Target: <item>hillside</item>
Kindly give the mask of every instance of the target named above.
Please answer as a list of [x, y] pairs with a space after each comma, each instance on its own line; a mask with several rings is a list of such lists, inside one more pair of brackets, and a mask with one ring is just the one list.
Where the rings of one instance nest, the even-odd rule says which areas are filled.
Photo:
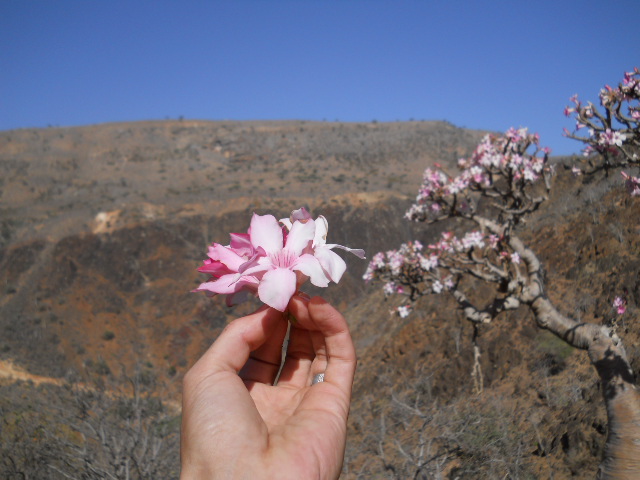
[[[1, 284], [7, 294], [0, 303], [5, 335], [1, 351], [35, 372], [58, 376], [87, 364], [111, 365], [111, 357], [129, 364], [143, 359], [162, 369], [183, 372], [229, 317], [237, 314], [188, 291], [204, 278], [195, 271], [211, 241], [227, 243], [229, 231], [245, 231], [252, 211], [271, 212], [281, 216], [303, 204], [332, 218], [332, 239], [371, 249], [382, 248], [399, 240], [407, 228], [399, 219], [408, 192], [416, 190], [424, 163], [446, 153], [452, 159], [469, 150], [481, 135], [440, 123], [386, 124], [337, 124], [294, 122], [263, 123], [154, 122], [61, 129], [11, 131], [0, 134], [0, 163], [3, 181], [1, 201], [3, 242]], [[345, 305], [363, 288], [358, 277], [365, 266], [351, 261], [358, 271], [344, 282], [349, 295], [336, 294]], [[362, 225], [377, 216], [391, 225], [383, 236]], [[38, 342], [42, 347], [34, 351], [32, 343]]]
[[345, 124], [318, 122], [185, 122], [149, 122], [133, 124], [112, 124], [75, 128], [54, 128], [43, 130], [19, 130], [0, 133], [1, 201], [4, 242], [38, 236], [59, 237], [91, 229], [97, 234], [127, 222], [186, 214], [236, 211], [266, 207], [286, 210], [292, 199], [305, 199], [317, 203], [341, 194], [392, 191], [405, 193], [417, 187], [425, 163], [436, 160], [454, 161], [479, 139], [479, 132], [469, 132], [440, 122]]
[[[456, 159], [471, 152], [484, 132], [464, 130], [442, 122], [413, 122], [352, 124], [317, 122], [224, 122], [168, 121], [0, 132], [0, 359], [26, 378], [53, 378], [46, 391], [56, 388], [57, 380], [85, 375], [108, 381], [141, 367], [158, 379], [168, 400], [179, 400], [180, 378], [229, 320], [253, 309], [253, 304], [229, 309], [219, 300], [188, 292], [204, 278], [196, 272], [210, 241], [227, 243], [229, 231], [245, 231], [252, 211], [283, 216], [302, 205], [329, 218], [331, 241], [367, 250], [368, 256], [414, 237], [428, 242], [440, 232], [408, 223], [401, 217], [417, 191], [424, 167], [436, 161], [453, 169]], [[524, 311], [503, 315], [480, 332], [485, 391], [473, 396], [471, 329], [446, 297], [422, 299], [422, 309], [403, 321], [388, 314], [396, 299], [385, 300], [379, 288], [360, 281], [367, 262], [347, 257], [350, 269], [341, 284], [321, 292], [341, 309], [350, 322], [359, 355], [344, 478], [404, 478], [411, 472], [412, 456], [422, 447], [425, 479], [441, 474], [466, 478], [560, 478], [593, 476], [604, 441], [606, 419], [595, 375], [582, 352], [574, 352], [553, 337], [537, 330]], [[613, 180], [599, 179], [595, 189], [576, 181], [559, 165], [553, 197], [520, 232], [545, 262], [550, 296], [567, 312], [593, 319], [611, 319], [611, 299], [625, 288], [631, 298], [640, 298], [640, 241], [638, 209]], [[638, 328], [632, 322], [621, 326], [635, 370], [639, 370]], [[11, 385], [11, 398], [30, 393], [36, 409], [44, 387], [26, 383]], [[19, 403], [7, 400], [0, 409], [19, 409]], [[584, 406], [577, 415], [571, 407], [578, 401]]]

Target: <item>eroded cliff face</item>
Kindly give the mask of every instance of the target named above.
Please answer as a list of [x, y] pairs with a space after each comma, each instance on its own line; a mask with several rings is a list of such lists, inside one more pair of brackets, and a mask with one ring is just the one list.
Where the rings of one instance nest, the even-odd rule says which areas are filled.
[[[179, 399], [180, 378], [229, 320], [253, 310], [255, 302], [228, 309], [223, 300], [189, 292], [206, 277], [196, 272], [211, 241], [228, 244], [228, 233], [246, 231], [252, 211], [284, 217], [300, 205], [329, 218], [329, 241], [367, 250], [368, 257], [415, 237], [427, 244], [441, 232], [405, 221], [402, 214], [415, 196], [424, 166], [435, 161], [450, 165], [472, 151], [482, 134], [439, 123], [384, 124], [157, 122], [0, 133], [1, 202], [0, 283], [0, 357], [44, 378], [60, 378], [74, 371], [108, 378], [142, 363], [168, 385], [166, 395]], [[585, 356], [537, 329], [526, 310], [506, 313], [479, 331], [484, 392], [474, 395], [472, 329], [445, 296], [423, 298], [416, 313], [403, 320], [388, 314], [402, 299], [385, 299], [378, 286], [365, 285], [361, 278], [367, 262], [345, 254], [349, 269], [339, 286], [306, 291], [324, 295], [344, 312], [353, 331], [359, 357], [344, 478], [386, 478], [391, 470], [402, 477], [421, 450], [429, 470], [456, 478], [532, 477], [587, 477], [595, 474], [606, 436], [606, 418], [596, 375]], [[610, 181], [582, 186], [560, 168], [551, 199], [519, 234], [543, 260], [549, 297], [563, 312], [594, 321], [612, 321], [612, 297], [625, 292], [632, 307], [619, 328], [635, 371], [640, 370], [638, 343], [640, 328], [632, 318], [639, 298], [640, 208]], [[486, 293], [479, 284], [476, 291], [479, 299]]]

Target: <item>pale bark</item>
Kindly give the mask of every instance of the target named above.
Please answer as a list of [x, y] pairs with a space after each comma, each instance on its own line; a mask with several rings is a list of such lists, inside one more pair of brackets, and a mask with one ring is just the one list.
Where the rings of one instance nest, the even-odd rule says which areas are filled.
[[602, 381], [602, 387], [608, 418], [608, 436], [603, 460], [598, 473], [598, 479], [640, 479], [640, 395], [634, 381], [634, 375], [629, 363], [621, 340], [610, 327], [594, 324], [577, 322], [559, 313], [546, 297], [538, 297], [531, 305], [536, 321], [541, 328], [547, 329], [574, 347], [586, 350]]
[[598, 473], [598, 479], [638, 479], [640, 475], [640, 395], [634, 386], [619, 385], [615, 395], [606, 402], [609, 425], [609, 432], [606, 445], [604, 458]]
[[600, 376], [608, 420], [608, 433], [603, 460], [598, 473], [598, 479], [640, 479], [640, 395], [622, 341], [611, 327], [591, 323], [579, 322], [560, 313], [544, 294], [539, 261], [533, 252], [525, 246], [517, 237], [513, 237], [509, 243], [521, 256], [528, 268], [527, 284], [523, 289], [521, 296], [522, 302], [530, 306], [539, 327], [550, 331], [573, 347], [586, 350], [592, 363]]

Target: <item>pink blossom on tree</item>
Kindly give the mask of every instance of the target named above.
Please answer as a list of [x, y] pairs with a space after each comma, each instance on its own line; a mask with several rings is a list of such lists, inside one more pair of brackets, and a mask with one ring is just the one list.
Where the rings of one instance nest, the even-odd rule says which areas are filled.
[[[581, 141], [585, 144], [584, 155], [589, 165], [586, 172], [640, 164], [639, 152], [640, 148], [640, 70], [636, 66], [632, 71], [626, 72], [621, 83], [615, 88], [607, 85], [601, 90], [599, 96], [601, 109], [597, 107], [591, 102], [583, 104], [576, 94], [570, 98], [573, 106], [564, 108], [565, 115], [574, 117], [576, 122], [575, 130], [571, 132], [565, 129], [565, 136]], [[578, 131], [587, 128], [587, 135], [582, 134]]]
[[626, 179], [625, 185], [628, 191], [631, 196], [640, 196], [640, 177], [633, 177], [629, 175], [625, 172], [621, 172], [622, 176]]
[[397, 307], [397, 311], [398, 315], [402, 318], [406, 318], [410, 313], [412, 309], [411, 305], [407, 304], [408, 305], [402, 305]]
[[[459, 159], [458, 164], [459, 172], [455, 177], [438, 165], [425, 170], [423, 181], [415, 202], [406, 213], [406, 217], [414, 221], [434, 223], [458, 216], [477, 226], [460, 237], [446, 230], [437, 242], [428, 245], [425, 252], [420, 242], [407, 242], [398, 249], [374, 255], [363, 278], [368, 281], [376, 279], [404, 287], [403, 294], [415, 301], [419, 296], [450, 291], [462, 303], [467, 302], [466, 297], [457, 286], [463, 276], [468, 275], [496, 284], [503, 284], [507, 290], [517, 291], [522, 277], [521, 252], [516, 252], [510, 241], [510, 233], [524, 216], [536, 210], [544, 200], [553, 170], [548, 161], [549, 149], [539, 147], [539, 137], [524, 128], [511, 128], [502, 136], [486, 136], [469, 159]], [[500, 213], [500, 224], [477, 214], [478, 202], [482, 197], [489, 199]], [[492, 307], [497, 311], [518, 303], [517, 298], [506, 295]], [[487, 321], [486, 312], [475, 312], [478, 321]], [[399, 293], [386, 285], [385, 294]]]
[[627, 300], [619, 296], [617, 296], [614, 300], [612, 306], [616, 309], [616, 313], [619, 315], [623, 315], [626, 311], [627, 305]]
[[[458, 304], [465, 317], [477, 327], [480, 323], [490, 323], [503, 311], [524, 307], [529, 309], [539, 327], [548, 330], [573, 347], [588, 351], [590, 360], [599, 373], [605, 395], [610, 429], [601, 470], [602, 478], [623, 478], [629, 472], [640, 473], [640, 398], [624, 347], [613, 326], [586, 322], [563, 315], [551, 302], [544, 291], [545, 279], [538, 256], [516, 235], [526, 217], [538, 209], [547, 198], [553, 169], [548, 160], [549, 149], [539, 147], [539, 138], [522, 129], [509, 129], [503, 136], [486, 136], [469, 159], [459, 159], [457, 176], [438, 165], [426, 169], [416, 200], [405, 215], [409, 220], [431, 224], [456, 219], [460, 225], [468, 224], [468, 231], [460, 236], [448, 230], [425, 249], [407, 241], [399, 249], [376, 254], [364, 277], [367, 281], [378, 280], [395, 288], [384, 288], [387, 294], [400, 293], [414, 303], [421, 296], [449, 292]], [[585, 107], [574, 97], [575, 107], [566, 109], [565, 113], [578, 115], [579, 123], [589, 128], [588, 148], [603, 155], [590, 161], [612, 168], [636, 162], [637, 158], [630, 144], [636, 145], [640, 137], [632, 116], [618, 116], [628, 122], [623, 130], [614, 127], [611, 121], [612, 112], [620, 112], [621, 102], [639, 98], [638, 69], [625, 76], [625, 84], [617, 89], [605, 88], [601, 94], [602, 103], [610, 114], [604, 115], [591, 105]], [[474, 381], [482, 386], [479, 346], [474, 344]], [[479, 297], [471, 278], [493, 287], [493, 293]], [[623, 173], [632, 195], [640, 194], [638, 178]], [[627, 307], [617, 299], [614, 306], [621, 315]], [[409, 315], [407, 309], [397, 310], [402, 318]]]

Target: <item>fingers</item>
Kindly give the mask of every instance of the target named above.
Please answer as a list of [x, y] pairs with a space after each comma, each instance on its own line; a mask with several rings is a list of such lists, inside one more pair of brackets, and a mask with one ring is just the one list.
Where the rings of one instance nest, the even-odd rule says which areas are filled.
[[[208, 375], [222, 371], [238, 373], [248, 361], [251, 352], [255, 352], [256, 363], [263, 365], [268, 370], [272, 370], [272, 364], [278, 363], [279, 352], [275, 345], [280, 337], [280, 347], [284, 338], [283, 327], [286, 332], [286, 325], [281, 312], [269, 307], [263, 307], [252, 314], [235, 320], [226, 326], [218, 338], [192, 368], [190, 372], [191, 376]], [[253, 376], [262, 376], [257, 365], [248, 368]]]
[[[306, 385], [310, 384], [312, 375], [325, 372], [325, 382], [329, 382], [337, 386], [345, 393], [350, 395], [356, 364], [356, 358], [355, 351], [346, 321], [342, 315], [329, 304], [320, 297], [314, 297], [308, 302], [295, 296], [289, 304], [289, 311], [297, 320], [296, 329], [309, 330], [309, 335], [305, 343], [300, 342], [298, 358], [304, 354], [305, 359], [311, 358], [312, 362], [305, 362], [306, 374]], [[300, 371], [298, 377], [299, 379], [304, 372]]]
[[300, 328], [296, 322], [291, 326], [288, 346], [286, 354], [286, 358], [278, 382], [278, 386], [292, 386], [299, 388], [310, 385], [310, 376], [311, 366], [314, 362], [315, 352], [311, 334], [316, 332], [310, 332], [306, 329]]
[[266, 339], [264, 343], [254, 351], [251, 352], [249, 358], [239, 373], [242, 380], [268, 384], [272, 384], [277, 374], [280, 369], [282, 357], [282, 349], [288, 326], [288, 323], [281, 314], [282, 320], [277, 322], [273, 330]]
[[[325, 382], [330, 382], [350, 395], [356, 363], [355, 351], [346, 321], [340, 313], [319, 296], [310, 300], [296, 296], [290, 302], [289, 311], [295, 319], [291, 327], [287, 356], [280, 376], [279, 385], [300, 388], [310, 385], [313, 376], [319, 373], [325, 373]], [[287, 323], [280, 312], [272, 308], [263, 307], [253, 314], [236, 320], [229, 324], [210, 348], [192, 368], [189, 374], [194, 379], [202, 375], [206, 376], [222, 371], [238, 373], [248, 386], [256, 382], [272, 384], [280, 366], [282, 345], [286, 333]]]

